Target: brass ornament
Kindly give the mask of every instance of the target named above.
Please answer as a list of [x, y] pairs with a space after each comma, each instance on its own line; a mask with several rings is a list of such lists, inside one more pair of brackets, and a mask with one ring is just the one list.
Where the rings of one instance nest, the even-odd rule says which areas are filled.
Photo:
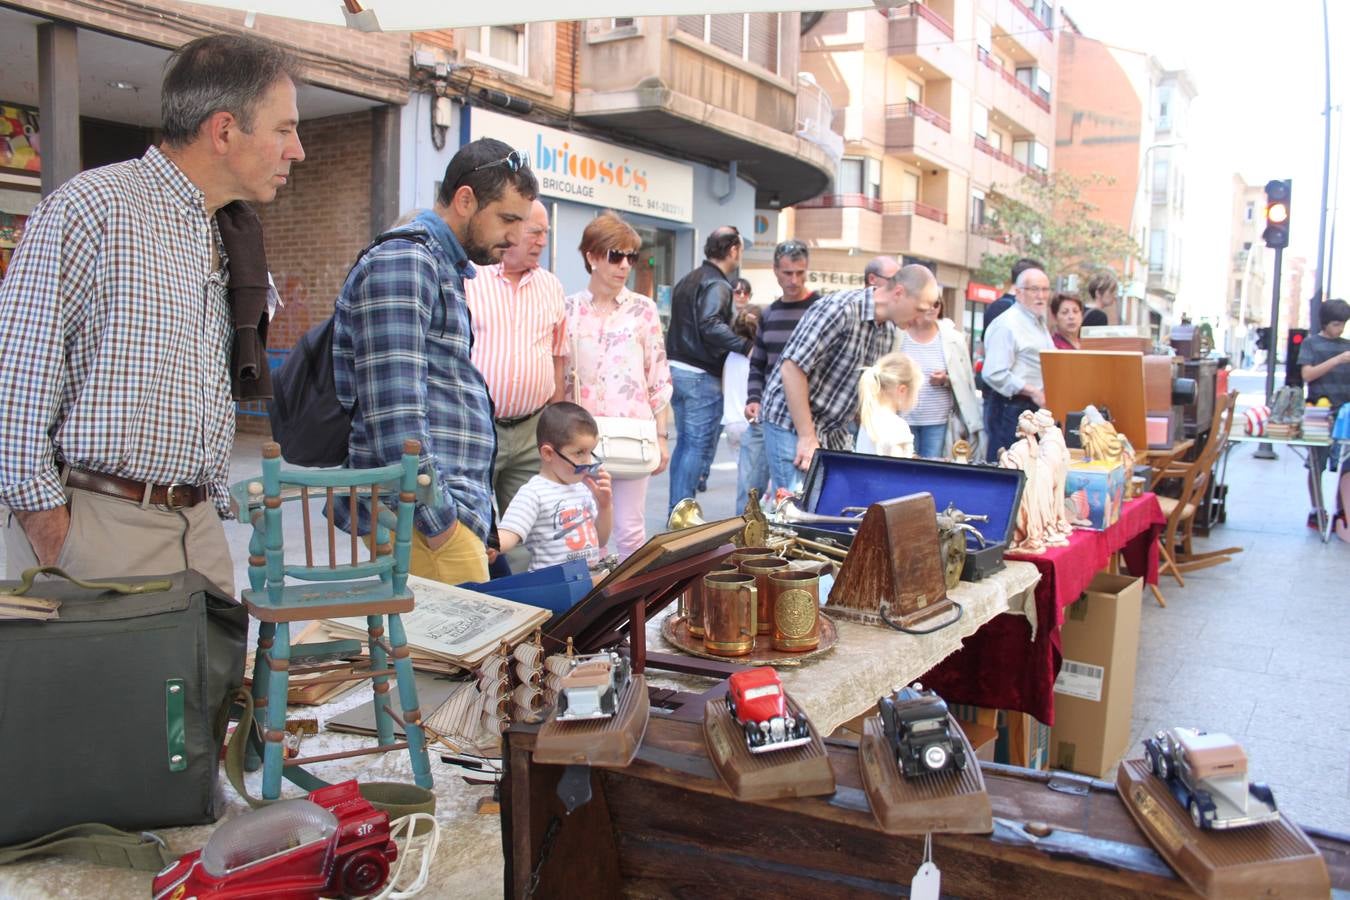
[[811, 633], [815, 621], [816, 611], [816, 600], [809, 591], [798, 589], [791, 589], [778, 595], [774, 611], [776, 625], [781, 633], [788, 638], [793, 639], [805, 637]]

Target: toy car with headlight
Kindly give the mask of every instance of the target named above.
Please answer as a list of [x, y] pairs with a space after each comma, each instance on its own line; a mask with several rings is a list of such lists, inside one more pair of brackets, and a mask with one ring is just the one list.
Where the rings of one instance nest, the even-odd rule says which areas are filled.
[[766, 665], [737, 672], [729, 677], [726, 699], [728, 711], [743, 729], [748, 749], [755, 754], [795, 747], [810, 742], [812, 735], [806, 718], [799, 714], [794, 716], [789, 708], [781, 682], [775, 670]]
[[558, 692], [556, 720], [561, 721], [574, 721], [612, 717], [617, 713], [620, 700], [631, 681], [631, 668], [628, 660], [613, 650], [591, 655], [576, 657], [570, 670], [562, 676]]
[[354, 780], [316, 790], [305, 799], [284, 800], [225, 822], [213, 833], [202, 850], [190, 852], [157, 874], [151, 887], [154, 900], [269, 898], [273, 900], [316, 900], [320, 897], [361, 897], [378, 891], [388, 878], [391, 864], [397, 857], [397, 847], [391, 839], [388, 814], [377, 809], [361, 795]]
[[1228, 735], [1178, 727], [1159, 732], [1142, 742], [1153, 773], [1166, 783], [1178, 803], [1188, 812], [1195, 828], [1205, 830], [1223, 830], [1269, 822], [1280, 816], [1269, 786], [1261, 783], [1249, 783], [1247, 777], [1247, 759], [1243, 748]]
[[950, 770], [963, 771], [967, 764], [964, 741], [950, 733], [950, 719], [945, 701], [934, 692], [916, 683], [879, 700], [878, 704], [885, 735], [896, 755], [898, 765], [907, 778]]

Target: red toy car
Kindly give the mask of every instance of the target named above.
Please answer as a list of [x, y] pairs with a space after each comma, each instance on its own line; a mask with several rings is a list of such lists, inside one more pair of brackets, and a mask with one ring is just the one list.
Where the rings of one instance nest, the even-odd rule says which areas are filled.
[[215, 898], [268, 898], [272, 900], [316, 900], [320, 897], [358, 897], [374, 893], [384, 885], [398, 850], [390, 838], [389, 815], [374, 808], [359, 792], [356, 781], [347, 781], [312, 792], [307, 799], [285, 800], [226, 822], [211, 835], [203, 849], [186, 854], [155, 876], [152, 889], [155, 900], [179, 900]]
[[810, 728], [804, 716], [793, 717], [788, 711], [785, 694], [776, 671], [769, 666], [759, 666], [733, 674], [728, 681], [730, 689], [726, 696], [728, 710], [744, 729], [747, 745], [751, 753], [759, 753], [803, 745], [811, 740]]

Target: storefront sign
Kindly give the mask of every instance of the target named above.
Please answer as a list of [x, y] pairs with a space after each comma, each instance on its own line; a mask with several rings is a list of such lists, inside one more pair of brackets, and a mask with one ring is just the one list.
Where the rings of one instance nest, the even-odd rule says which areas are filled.
[[866, 287], [864, 274], [860, 272], [853, 273], [849, 272], [825, 271], [809, 270], [807, 276], [807, 287], [824, 292], [829, 292]]
[[767, 262], [772, 263], [774, 249], [778, 241], [779, 219], [780, 211], [771, 209], [755, 209], [753, 224], [753, 234], [743, 254], [744, 261]]
[[990, 303], [996, 300], [1000, 297], [1000, 292], [995, 287], [973, 281], [968, 283], [966, 290], [966, 299], [977, 302], [984, 303]]
[[529, 153], [532, 168], [539, 180], [541, 195], [685, 223], [692, 221], [693, 173], [690, 166], [524, 120], [475, 108], [470, 111], [470, 140], [491, 136]]

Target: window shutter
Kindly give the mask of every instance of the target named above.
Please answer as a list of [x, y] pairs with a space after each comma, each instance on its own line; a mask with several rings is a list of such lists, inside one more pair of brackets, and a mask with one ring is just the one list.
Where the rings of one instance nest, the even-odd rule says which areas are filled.
[[738, 57], [744, 57], [744, 30], [745, 22], [743, 14], [716, 14], [710, 16], [710, 43], [714, 46], [727, 51]]
[[748, 31], [749, 43], [747, 53], [747, 61], [778, 75], [778, 57], [779, 13], [750, 13], [748, 17]]
[[677, 31], [691, 35], [700, 40], [704, 40], [704, 28], [705, 16], [699, 15], [686, 15], [677, 17]]

